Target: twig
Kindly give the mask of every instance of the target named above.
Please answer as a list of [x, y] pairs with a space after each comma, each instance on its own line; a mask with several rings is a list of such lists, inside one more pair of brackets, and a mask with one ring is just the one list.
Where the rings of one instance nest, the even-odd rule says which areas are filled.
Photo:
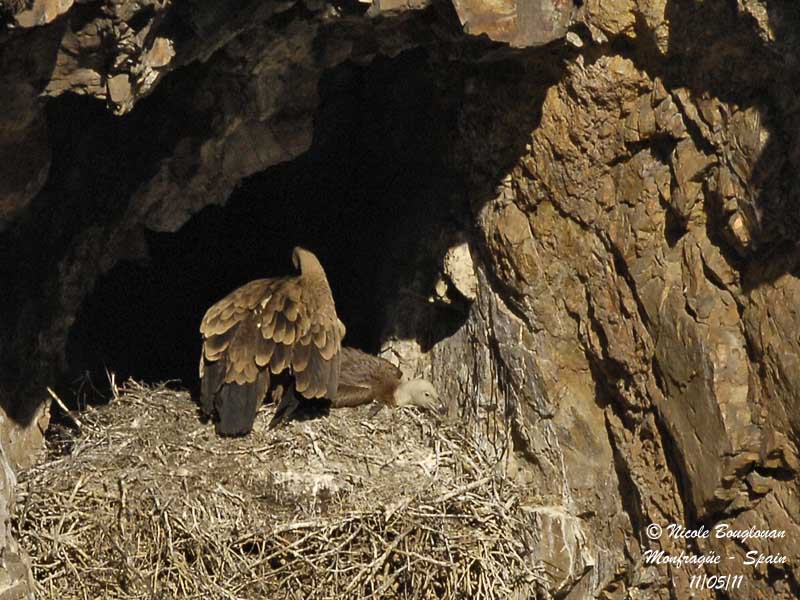
[[492, 478], [487, 476], [448, 492], [438, 497], [434, 501], [434, 503], [442, 503], [454, 497], [464, 494], [482, 486], [492, 480]]
[[50, 387], [46, 387], [49, 394], [70, 420], [80, 429], [82, 429], [83, 425], [81, 421], [77, 417], [73, 416], [70, 410], [66, 406], [57, 394]]

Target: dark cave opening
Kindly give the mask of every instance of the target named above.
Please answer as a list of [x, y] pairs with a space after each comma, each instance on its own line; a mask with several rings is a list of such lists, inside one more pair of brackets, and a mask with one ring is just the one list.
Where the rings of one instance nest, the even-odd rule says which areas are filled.
[[448, 233], [465, 228], [466, 202], [459, 178], [447, 168], [445, 147], [451, 118], [449, 107], [437, 105], [431, 79], [420, 66], [425, 64], [424, 52], [411, 52], [394, 59], [377, 61], [368, 67], [345, 66], [332, 70], [320, 84], [321, 99], [311, 148], [300, 157], [245, 179], [224, 206], [207, 206], [175, 233], [143, 232], [147, 247], [146, 258], [121, 261], [97, 281], [91, 293], [85, 298], [70, 333], [66, 349], [69, 381], [84, 380], [88, 372], [94, 386], [102, 390], [106, 382], [105, 369], [115, 373], [118, 382], [128, 377], [151, 382], [177, 380], [195, 392], [200, 344], [198, 327], [206, 308], [237, 287], [256, 278], [292, 274], [291, 249], [298, 244], [316, 252], [326, 269], [341, 318], [347, 327], [346, 344], [377, 352], [391, 300], [415, 287], [405, 300], [418, 303], [433, 324], [430, 330], [409, 332], [427, 346], [461, 325], [464, 316], [428, 303], [423, 296], [433, 286], [437, 272], [437, 252]]

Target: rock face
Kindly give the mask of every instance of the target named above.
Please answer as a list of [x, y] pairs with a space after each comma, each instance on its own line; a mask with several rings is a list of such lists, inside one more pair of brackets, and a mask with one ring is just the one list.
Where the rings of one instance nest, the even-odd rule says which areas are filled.
[[506, 42], [515, 47], [525, 47], [539, 45], [564, 37], [577, 12], [577, 7], [572, 0], [537, 0], [533, 1], [519, 0], [452, 0], [465, 31], [473, 35], [487, 34], [493, 40]]
[[15, 495], [16, 477], [3, 446], [0, 446], [0, 542], [3, 548], [2, 553], [3, 564], [0, 570], [0, 597], [9, 600], [33, 600], [34, 585], [31, 579], [30, 562], [25, 552], [19, 546], [11, 532], [11, 520], [15, 503]]
[[[472, 214], [449, 221], [450, 232], [412, 253], [420, 272], [437, 259], [440, 271], [406, 282], [416, 293], [463, 313], [462, 326], [425, 344], [410, 340], [409, 329], [421, 323], [402, 299], [388, 309], [387, 346], [402, 354], [406, 367], [427, 371], [452, 401], [451, 411], [501, 462], [509, 475], [530, 485], [529, 509], [541, 525], [538, 557], [550, 566], [551, 593], [566, 597], [687, 597], [692, 575], [745, 575], [730, 598], [796, 598], [800, 507], [796, 487], [800, 425], [800, 326], [797, 234], [800, 221], [796, 72], [800, 46], [800, 13], [788, 3], [633, 0], [570, 2], [377, 2], [364, 15], [317, 2], [239, 3], [230, 11], [214, 3], [108, 1], [99, 3], [35, 2], [5, 11], [17, 25], [0, 39], [0, 158], [0, 249], [15, 262], [1, 271], [9, 285], [0, 334], [4, 381], [42, 383], [59, 370], [70, 325], [97, 276], [140, 247], [142, 228], [173, 232], [207, 204], [222, 203], [242, 178], [303, 154], [312, 143], [320, 107], [319, 79], [337, 65], [389, 59], [410, 48], [426, 49], [431, 76], [443, 81], [430, 105], [447, 106], [453, 124], [442, 161], [463, 179]], [[47, 187], [56, 128], [41, 102], [68, 92], [101, 100], [96, 122], [122, 123], [116, 160], [136, 156], [109, 185], [113, 204]], [[648, 524], [697, 526], [785, 531], [776, 539], [648, 537]], [[706, 568], [647, 563], [649, 550], [725, 557]], [[751, 551], [788, 558], [780, 564], [743, 565]], [[11, 408], [26, 414], [14, 389], [7, 391]], [[15, 265], [30, 267], [12, 281]], [[44, 232], [47, 242], [29, 243]]]

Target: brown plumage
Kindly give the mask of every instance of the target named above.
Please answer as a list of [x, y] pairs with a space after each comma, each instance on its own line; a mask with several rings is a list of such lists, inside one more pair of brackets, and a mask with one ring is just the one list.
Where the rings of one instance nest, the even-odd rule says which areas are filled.
[[306, 398], [334, 397], [338, 386], [341, 342], [346, 329], [337, 316], [331, 291], [323, 268], [313, 253], [298, 247], [293, 251], [293, 263], [301, 272], [296, 276], [255, 280], [237, 289], [208, 309], [201, 323], [200, 330], [204, 342], [200, 362], [201, 406], [206, 415], [217, 415], [217, 432], [223, 435], [243, 435], [251, 430], [258, 407], [263, 400], [274, 377], [286, 372], [294, 379], [284, 385], [286, 393], [278, 408], [291, 411], [297, 403], [294, 391]]
[[385, 359], [365, 353], [354, 348], [342, 347], [341, 356], [341, 367], [337, 395], [332, 401], [332, 407], [352, 407], [375, 401], [377, 410], [384, 405], [394, 408], [405, 406], [414, 406], [439, 411], [443, 408], [439, 403], [438, 395], [432, 384], [423, 378], [402, 382], [402, 372]]

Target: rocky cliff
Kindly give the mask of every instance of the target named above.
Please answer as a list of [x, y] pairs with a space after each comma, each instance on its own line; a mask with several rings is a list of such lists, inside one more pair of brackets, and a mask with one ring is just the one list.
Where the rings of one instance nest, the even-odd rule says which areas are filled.
[[[3, 321], [0, 329], [3, 399], [8, 414], [24, 425], [44, 399], [43, 387], [67, 370], [66, 346], [76, 318], [98, 280], [121, 261], [146, 255], [149, 232], [176, 232], [209, 204], [223, 204], [246, 178], [280, 164], [300, 164], [293, 177], [320, 180], [307, 156], [335, 156], [344, 137], [358, 138], [364, 167], [349, 181], [364, 185], [359, 212], [409, 209], [381, 230], [396, 232], [368, 248], [381, 270], [381, 339], [385, 351], [430, 374], [452, 402], [451, 411], [531, 493], [527, 501], [541, 524], [539, 559], [550, 565], [551, 593], [558, 597], [689, 597], [691, 575], [744, 575], [740, 585], [723, 593], [732, 598], [797, 598], [800, 525], [797, 479], [800, 424], [800, 287], [797, 84], [800, 10], [790, 1], [612, 0], [474, 0], [339, 2], [308, 0], [215, 2], [34, 0], [4, 3], [0, 53], [0, 237]], [[667, 525], [784, 531], [776, 538], [687, 538], [667, 535]], [[648, 550], [724, 557], [704, 567], [648, 562]], [[783, 563], [745, 565], [751, 553], [787, 557]], [[361, 236], [339, 222], [336, 236]], [[323, 210], [309, 204], [307, 220]]]

